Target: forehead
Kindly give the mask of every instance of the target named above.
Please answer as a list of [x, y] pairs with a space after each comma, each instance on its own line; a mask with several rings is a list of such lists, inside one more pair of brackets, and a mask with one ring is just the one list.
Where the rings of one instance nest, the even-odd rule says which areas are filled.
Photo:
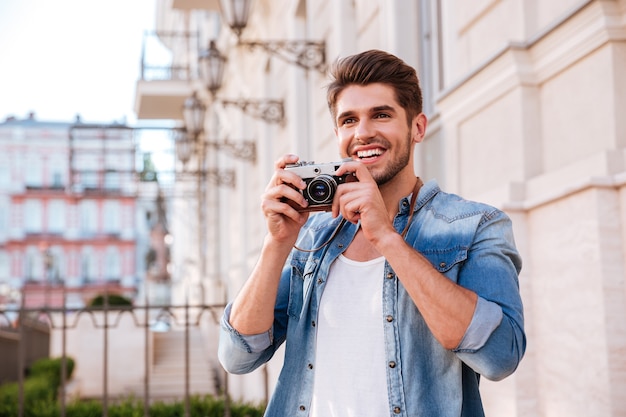
[[380, 83], [374, 83], [366, 85], [349, 85], [339, 94], [336, 103], [336, 113], [339, 114], [349, 111], [353, 111], [366, 110], [382, 106], [390, 106], [396, 108], [400, 107], [396, 99], [395, 92], [391, 86]]

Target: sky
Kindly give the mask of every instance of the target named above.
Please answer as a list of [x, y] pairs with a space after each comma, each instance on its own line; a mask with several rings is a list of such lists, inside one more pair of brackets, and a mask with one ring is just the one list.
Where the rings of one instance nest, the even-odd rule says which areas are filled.
[[32, 112], [39, 121], [73, 122], [78, 113], [86, 123], [108, 123], [125, 121], [132, 125], [137, 120], [133, 110], [136, 83], [140, 76], [141, 52], [144, 32], [154, 28], [155, 0], [0, 0], [0, 123], [10, 115], [22, 120]]

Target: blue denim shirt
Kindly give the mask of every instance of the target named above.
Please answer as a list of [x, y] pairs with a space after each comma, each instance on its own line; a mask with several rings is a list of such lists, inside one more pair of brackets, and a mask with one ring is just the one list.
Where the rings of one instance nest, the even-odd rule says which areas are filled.
[[[389, 402], [389, 416], [474, 417], [484, 415], [478, 387], [480, 375], [493, 380], [498, 380], [512, 374], [524, 354], [526, 343], [523, 322], [523, 307], [519, 292], [518, 275], [521, 268], [521, 260], [515, 246], [510, 219], [501, 210], [442, 192], [435, 181], [429, 181], [420, 190], [412, 223], [405, 239], [449, 279], [477, 293], [479, 300], [470, 325], [458, 347], [452, 350], [444, 349], [431, 333], [419, 311], [388, 263], [381, 278], [383, 287], [383, 316]], [[315, 370], [316, 323], [320, 301], [331, 264], [348, 246], [356, 234], [357, 226], [346, 222], [330, 244], [314, 252], [292, 251], [282, 273], [275, 309], [274, 328], [260, 335], [240, 335], [229, 323], [230, 305], [226, 308], [221, 324], [219, 355], [221, 363], [228, 372], [239, 374], [250, 372], [269, 361], [280, 345], [286, 341], [284, 364], [266, 412], [267, 417], [307, 416], [310, 408]], [[329, 239], [341, 221], [325, 213], [312, 215], [301, 231], [297, 244], [298, 248], [317, 248]], [[408, 196], [400, 202], [399, 212], [394, 220], [395, 229], [402, 232], [409, 217]]]

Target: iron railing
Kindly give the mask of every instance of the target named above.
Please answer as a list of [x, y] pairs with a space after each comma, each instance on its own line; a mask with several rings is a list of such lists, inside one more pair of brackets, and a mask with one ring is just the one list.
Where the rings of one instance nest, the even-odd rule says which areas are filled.
[[[172, 32], [162, 31], [147, 31], [144, 34], [141, 58], [141, 80], [150, 81], [189, 81], [197, 77], [195, 65], [191, 65], [192, 57], [196, 58], [200, 47], [199, 42], [199, 35], [197, 32], [183, 31], [176, 31]], [[186, 52], [180, 56], [176, 56], [171, 52], [175, 50]]]
[[[19, 394], [19, 417], [24, 416], [24, 380], [27, 369], [34, 359], [28, 353], [34, 339], [27, 336], [30, 327], [25, 324], [35, 321], [47, 326], [51, 335], [50, 346], [50, 355], [54, 354], [53, 344], [60, 347], [61, 367], [61, 383], [59, 397], [61, 417], [66, 415], [68, 381], [67, 376], [67, 358], [79, 356], [75, 366], [81, 366], [80, 361], [87, 355], [91, 361], [102, 361], [101, 392], [98, 399], [102, 401], [103, 417], [107, 417], [110, 402], [120, 397], [119, 393], [112, 393], [110, 389], [111, 380], [110, 365], [119, 360], [118, 352], [112, 352], [112, 337], [120, 337], [118, 328], [122, 322], [126, 323], [124, 332], [127, 336], [134, 332], [133, 336], [137, 339], [137, 332], [143, 332], [143, 344], [140, 348], [129, 346], [124, 355], [141, 355], [143, 360], [143, 387], [141, 394], [144, 406], [144, 417], [149, 417], [151, 402], [156, 399], [151, 396], [151, 371], [153, 367], [152, 361], [154, 353], [154, 335], [164, 331], [177, 331], [182, 333], [184, 342], [181, 353], [181, 360], [184, 367], [184, 390], [182, 396], [175, 398], [184, 401], [185, 417], [190, 416], [190, 401], [192, 390], [190, 385], [191, 365], [190, 351], [191, 346], [190, 334], [193, 329], [206, 334], [209, 339], [214, 335], [213, 340], [206, 340], [206, 357], [210, 360], [216, 357], [216, 332], [219, 325], [219, 319], [225, 306], [221, 304], [212, 305], [204, 304], [200, 305], [187, 303], [180, 305], [111, 306], [106, 303], [100, 307], [69, 308], [63, 307], [26, 308], [22, 307], [0, 309], [0, 337], [9, 341], [9, 345], [17, 345], [17, 361], [14, 372], [18, 376]], [[68, 335], [77, 331], [85, 332], [84, 328], [85, 316], [91, 324], [91, 336], [85, 334], [80, 337], [93, 339], [94, 332], [101, 334], [101, 347], [102, 356], [99, 360], [91, 352], [77, 351], [75, 346], [68, 345]], [[225, 403], [225, 416], [229, 415], [229, 396], [225, 373], [217, 365], [217, 361], [213, 361], [212, 375], [215, 395], [223, 396]], [[91, 346], [89, 350], [100, 351]], [[129, 320], [132, 328], [128, 329]]]

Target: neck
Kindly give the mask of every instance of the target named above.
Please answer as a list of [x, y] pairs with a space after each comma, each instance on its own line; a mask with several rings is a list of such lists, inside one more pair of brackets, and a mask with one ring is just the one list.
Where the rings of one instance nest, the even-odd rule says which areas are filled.
[[386, 207], [391, 219], [393, 219], [398, 212], [399, 201], [413, 192], [416, 185], [416, 178], [415, 174], [411, 173], [409, 174], [400, 174], [388, 182], [380, 186], [379, 189], [384, 200]]

